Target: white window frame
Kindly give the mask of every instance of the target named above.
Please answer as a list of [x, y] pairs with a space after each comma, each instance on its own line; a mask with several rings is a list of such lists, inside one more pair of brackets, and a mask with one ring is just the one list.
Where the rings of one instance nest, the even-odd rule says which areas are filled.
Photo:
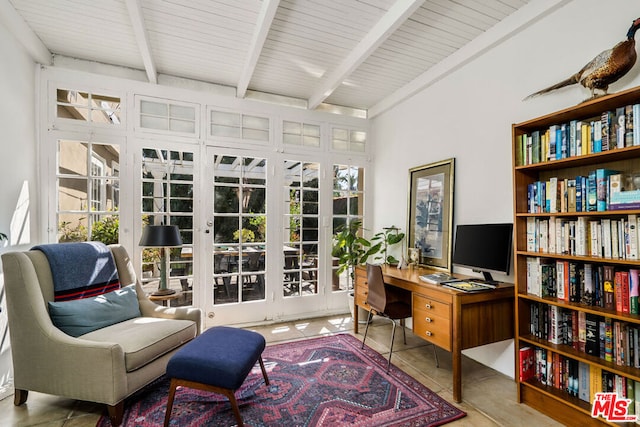
[[[242, 148], [251, 145], [263, 148], [274, 144], [274, 120], [270, 115], [249, 111], [241, 111], [222, 108], [216, 106], [208, 105], [206, 111], [206, 139], [216, 145], [231, 146], [237, 148]], [[237, 115], [239, 120], [237, 127], [229, 126], [231, 128], [235, 128], [239, 130], [241, 136], [212, 135], [212, 113], [220, 113], [232, 115]], [[266, 120], [268, 124], [268, 129], [258, 129], [244, 126], [244, 122], [245, 118], [254, 118]], [[264, 140], [249, 138], [244, 136], [243, 132], [245, 129], [250, 130], [256, 130], [267, 133], [268, 139]]]
[[[368, 152], [368, 141], [369, 133], [367, 129], [345, 126], [334, 125], [330, 127], [328, 138], [329, 142], [329, 151], [335, 153], [350, 153], [364, 155]], [[346, 144], [346, 149], [339, 149], [334, 146], [334, 132], [339, 130], [347, 132], [347, 139], [343, 140]], [[352, 136], [352, 132], [361, 132], [365, 134], [364, 142], [360, 143], [353, 141]], [[354, 150], [353, 146], [357, 144], [362, 144], [362, 150]]]
[[[135, 95], [135, 106], [134, 110], [135, 120], [135, 125], [134, 129], [135, 133], [140, 135], [149, 134], [156, 135], [173, 136], [193, 138], [199, 138], [200, 132], [200, 104], [192, 103], [170, 99], [139, 95]], [[147, 102], [167, 105], [167, 116], [157, 116], [157, 118], [163, 118], [168, 122], [172, 119], [170, 112], [170, 106], [176, 106], [194, 109], [194, 132], [189, 132], [173, 131], [169, 129], [169, 122], [167, 125], [167, 129], [159, 129], [144, 127], [142, 125], [142, 102]], [[181, 121], [190, 121], [180, 118]]]

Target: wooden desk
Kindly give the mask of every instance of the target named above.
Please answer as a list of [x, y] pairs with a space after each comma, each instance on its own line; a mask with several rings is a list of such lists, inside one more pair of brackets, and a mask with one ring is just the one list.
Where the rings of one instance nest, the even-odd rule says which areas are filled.
[[[406, 289], [412, 292], [413, 326], [414, 334], [452, 353], [453, 373], [453, 397], [456, 402], [462, 402], [461, 371], [462, 350], [508, 339], [514, 338], [514, 284], [501, 283], [495, 290], [475, 293], [466, 293], [427, 283], [419, 279], [420, 275], [432, 273], [432, 270], [421, 268], [399, 270], [395, 267], [383, 266], [383, 276], [386, 284]], [[366, 269], [360, 265], [356, 270], [355, 291], [354, 332], [358, 334], [358, 313], [357, 306], [370, 310], [366, 302], [368, 289]]]

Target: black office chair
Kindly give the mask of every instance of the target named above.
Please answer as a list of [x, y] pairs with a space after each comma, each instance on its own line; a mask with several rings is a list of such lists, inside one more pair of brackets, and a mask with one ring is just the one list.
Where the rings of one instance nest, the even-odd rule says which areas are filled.
[[[412, 316], [411, 292], [400, 288], [385, 285], [381, 266], [377, 265], [367, 264], [367, 269], [368, 291], [367, 302], [371, 308], [369, 312], [366, 328], [362, 344], [362, 349], [364, 347], [369, 325], [374, 314], [390, 319], [393, 325], [387, 370], [389, 369], [391, 360], [396, 326], [399, 319], [403, 329], [404, 343], [406, 346], [406, 330], [404, 326], [404, 320]], [[434, 352], [437, 368], [439, 365], [436, 350], [434, 344]]]

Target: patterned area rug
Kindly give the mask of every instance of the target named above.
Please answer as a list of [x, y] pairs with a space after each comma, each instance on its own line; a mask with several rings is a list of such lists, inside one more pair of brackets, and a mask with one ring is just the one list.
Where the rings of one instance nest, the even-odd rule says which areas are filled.
[[[466, 413], [453, 406], [393, 365], [387, 374], [386, 359], [367, 346], [361, 350], [361, 341], [348, 333], [268, 346], [262, 354], [271, 384], [266, 387], [259, 366], [255, 367], [236, 394], [245, 426], [340, 426], [345, 425], [370, 426], [437, 426], [464, 417]], [[170, 426], [232, 426], [237, 424], [227, 399], [222, 395], [180, 387], [176, 393]], [[161, 378], [126, 401], [123, 426], [163, 426], [169, 385], [169, 379]], [[108, 427], [110, 423], [105, 413], [98, 423], [98, 427]]]

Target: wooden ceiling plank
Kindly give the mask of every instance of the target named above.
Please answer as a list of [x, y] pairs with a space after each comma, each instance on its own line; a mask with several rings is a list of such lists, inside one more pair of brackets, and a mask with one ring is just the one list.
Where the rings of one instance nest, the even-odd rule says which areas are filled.
[[351, 73], [379, 46], [399, 27], [421, 6], [424, 0], [398, 0], [389, 10], [374, 26], [371, 30], [356, 47], [342, 62], [338, 67], [334, 69], [314, 92], [308, 102], [308, 109], [314, 109], [328, 97], [342, 82]]
[[0, 21], [18, 41], [22, 44], [29, 54], [36, 62], [47, 65], [51, 65], [53, 61], [51, 52], [49, 50], [35, 33], [9, 2], [9, 0], [0, 0]]

